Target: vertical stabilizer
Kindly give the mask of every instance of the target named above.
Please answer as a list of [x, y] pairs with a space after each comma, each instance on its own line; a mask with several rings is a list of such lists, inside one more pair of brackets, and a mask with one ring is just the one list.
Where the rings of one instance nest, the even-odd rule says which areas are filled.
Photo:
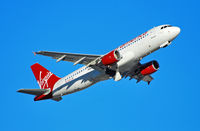
[[45, 94], [39, 95], [37, 95], [34, 99], [35, 101], [40, 100], [52, 98], [52, 94], [53, 88], [55, 84], [60, 78], [55, 75], [51, 72], [49, 71], [45, 68], [39, 64], [37, 63], [35, 63], [35, 64], [31, 66], [31, 68], [36, 79], [38, 84], [39, 84], [41, 90], [42, 89], [46, 89], [50, 91], [43, 93]]
[[37, 63], [33, 65], [32, 64], [31, 68], [36, 79], [41, 89], [48, 89], [50, 88], [52, 92], [52, 90], [54, 85], [60, 78], [55, 75], [51, 72], [47, 70], [47, 69], [40, 65], [40, 64]]

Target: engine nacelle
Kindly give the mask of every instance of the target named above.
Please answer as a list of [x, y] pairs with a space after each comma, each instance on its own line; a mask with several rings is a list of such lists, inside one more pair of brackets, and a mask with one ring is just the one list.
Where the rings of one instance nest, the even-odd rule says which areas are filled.
[[103, 65], [108, 65], [113, 64], [119, 61], [121, 58], [119, 51], [115, 50], [114, 50], [110, 52], [109, 53], [102, 57], [101, 61]]
[[142, 65], [141, 70], [140, 68], [141, 72], [139, 72], [143, 75], [149, 75], [155, 72], [159, 69], [159, 65], [157, 61], [153, 60], [155, 61], [152, 61]]

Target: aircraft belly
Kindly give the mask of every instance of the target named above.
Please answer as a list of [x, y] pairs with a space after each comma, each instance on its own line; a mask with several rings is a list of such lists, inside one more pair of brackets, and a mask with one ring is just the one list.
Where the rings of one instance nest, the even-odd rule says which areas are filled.
[[94, 84], [94, 82], [89, 80], [87, 80], [83, 82], [83, 80], [79, 80], [77, 81], [72, 85], [68, 88], [66, 88], [65, 93], [65, 94], [69, 94], [74, 92], [82, 90]]
[[61, 96], [73, 93], [84, 89], [89, 87], [98, 82], [103, 80], [110, 79], [104, 75], [106, 74], [99, 73], [101, 72], [94, 70], [92, 70], [92, 71], [71, 81], [67, 83], [62, 84], [62, 86], [61, 86], [56, 89], [55, 90], [54, 96]]

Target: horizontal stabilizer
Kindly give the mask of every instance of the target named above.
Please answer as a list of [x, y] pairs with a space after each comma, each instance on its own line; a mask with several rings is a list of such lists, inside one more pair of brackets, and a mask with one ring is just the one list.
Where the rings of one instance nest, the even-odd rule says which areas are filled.
[[19, 89], [18, 92], [29, 94], [39, 96], [43, 94], [45, 94], [43, 93], [50, 91], [47, 89]]

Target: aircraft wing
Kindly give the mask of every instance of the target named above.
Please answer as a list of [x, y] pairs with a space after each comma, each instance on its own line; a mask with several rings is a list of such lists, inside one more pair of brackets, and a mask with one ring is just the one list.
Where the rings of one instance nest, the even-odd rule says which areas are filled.
[[130, 72], [126, 72], [121, 75], [126, 78], [127, 77], [129, 76], [131, 78], [129, 80], [133, 79], [133, 78], [137, 80], [137, 83], [141, 81], [142, 80], [148, 83], [149, 85], [150, 83], [154, 78], [150, 75], [146, 75], [144, 76], [140, 73], [136, 71], [136, 70], [140, 68], [142, 64], [139, 62], [138, 64], [134, 66], [132, 70]]
[[44, 51], [40, 51], [38, 52], [34, 52], [34, 54], [36, 54], [52, 57], [53, 59], [57, 59], [57, 62], [62, 61], [66, 61], [73, 62], [75, 66], [77, 64], [82, 64], [87, 65], [96, 59], [101, 57], [101, 55], [96, 55], [82, 54], [70, 53], [54, 52]]

